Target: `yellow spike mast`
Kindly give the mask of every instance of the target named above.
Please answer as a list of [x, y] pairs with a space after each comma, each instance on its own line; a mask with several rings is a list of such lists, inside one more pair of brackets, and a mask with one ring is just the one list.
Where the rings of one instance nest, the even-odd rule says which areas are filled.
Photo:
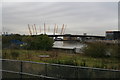
[[32, 35], [32, 33], [29, 25], [28, 23], [28, 27], [30, 35]]
[[61, 30], [61, 34], [60, 32], [61, 36], [63, 34], [64, 24], [63, 25]]

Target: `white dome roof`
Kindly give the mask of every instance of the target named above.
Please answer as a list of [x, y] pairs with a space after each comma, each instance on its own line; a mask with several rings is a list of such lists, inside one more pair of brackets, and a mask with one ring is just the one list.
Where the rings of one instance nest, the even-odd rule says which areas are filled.
[[[52, 32], [46, 32], [47, 35], [53, 35], [54, 33]], [[38, 35], [43, 34], [45, 33], [43, 32], [39, 33], [38, 34]], [[54, 35], [59, 35], [59, 33], [55, 33], [56, 34]]]

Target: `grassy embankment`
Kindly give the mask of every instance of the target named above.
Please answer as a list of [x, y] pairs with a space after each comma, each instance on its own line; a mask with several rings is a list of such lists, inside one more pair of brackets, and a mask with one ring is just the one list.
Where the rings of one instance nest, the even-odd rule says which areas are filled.
[[[49, 63], [64, 64], [69, 65], [82, 66], [91, 67], [102, 68], [111, 69], [115, 69], [120, 70], [120, 64], [118, 59], [113, 57], [103, 58], [96, 58], [88, 56], [87, 56], [84, 54], [73, 54], [63, 53], [51, 50], [49, 51], [33, 50], [19, 50], [21, 49], [17, 50], [13, 49], [14, 50], [8, 49], [5, 50], [5, 48], [2, 52], [3, 54], [3, 58], [8, 59], [24, 60], [30, 61], [41, 62]], [[47, 58], [40, 58], [39, 55], [48, 55], [51, 57]]]

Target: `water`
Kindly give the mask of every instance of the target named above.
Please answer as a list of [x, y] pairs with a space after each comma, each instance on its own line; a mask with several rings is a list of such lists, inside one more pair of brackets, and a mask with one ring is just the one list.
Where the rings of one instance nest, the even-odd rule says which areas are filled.
[[76, 48], [80, 48], [84, 47], [85, 44], [79, 43], [81, 42], [73, 41], [55, 41], [53, 47], [62, 48], [67, 48], [71, 49]]

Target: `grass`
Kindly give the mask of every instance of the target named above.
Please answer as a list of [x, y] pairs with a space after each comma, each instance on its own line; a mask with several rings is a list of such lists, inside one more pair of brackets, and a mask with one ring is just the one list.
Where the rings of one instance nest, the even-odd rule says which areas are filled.
[[[115, 58], [110, 58], [112, 57], [106, 58], [95, 58], [88, 56], [87, 56], [83, 54], [69, 54], [61, 52], [53, 51], [52, 50], [50, 51], [33, 50], [11, 50], [7, 49], [2, 51], [3, 55], [3, 58], [10, 59], [15, 59], [19, 60], [32, 61], [38, 62], [51, 63], [63, 64], [68, 65], [81, 66], [92, 67], [99, 68], [114, 69], [120, 70], [120, 64], [119, 60], [118, 60]], [[37, 57], [40, 55], [48, 55], [51, 57], [47, 58], [43, 58]], [[16, 59], [15, 56], [13, 56], [10, 54], [14, 52], [20, 54], [16, 56], [18, 57]]]

